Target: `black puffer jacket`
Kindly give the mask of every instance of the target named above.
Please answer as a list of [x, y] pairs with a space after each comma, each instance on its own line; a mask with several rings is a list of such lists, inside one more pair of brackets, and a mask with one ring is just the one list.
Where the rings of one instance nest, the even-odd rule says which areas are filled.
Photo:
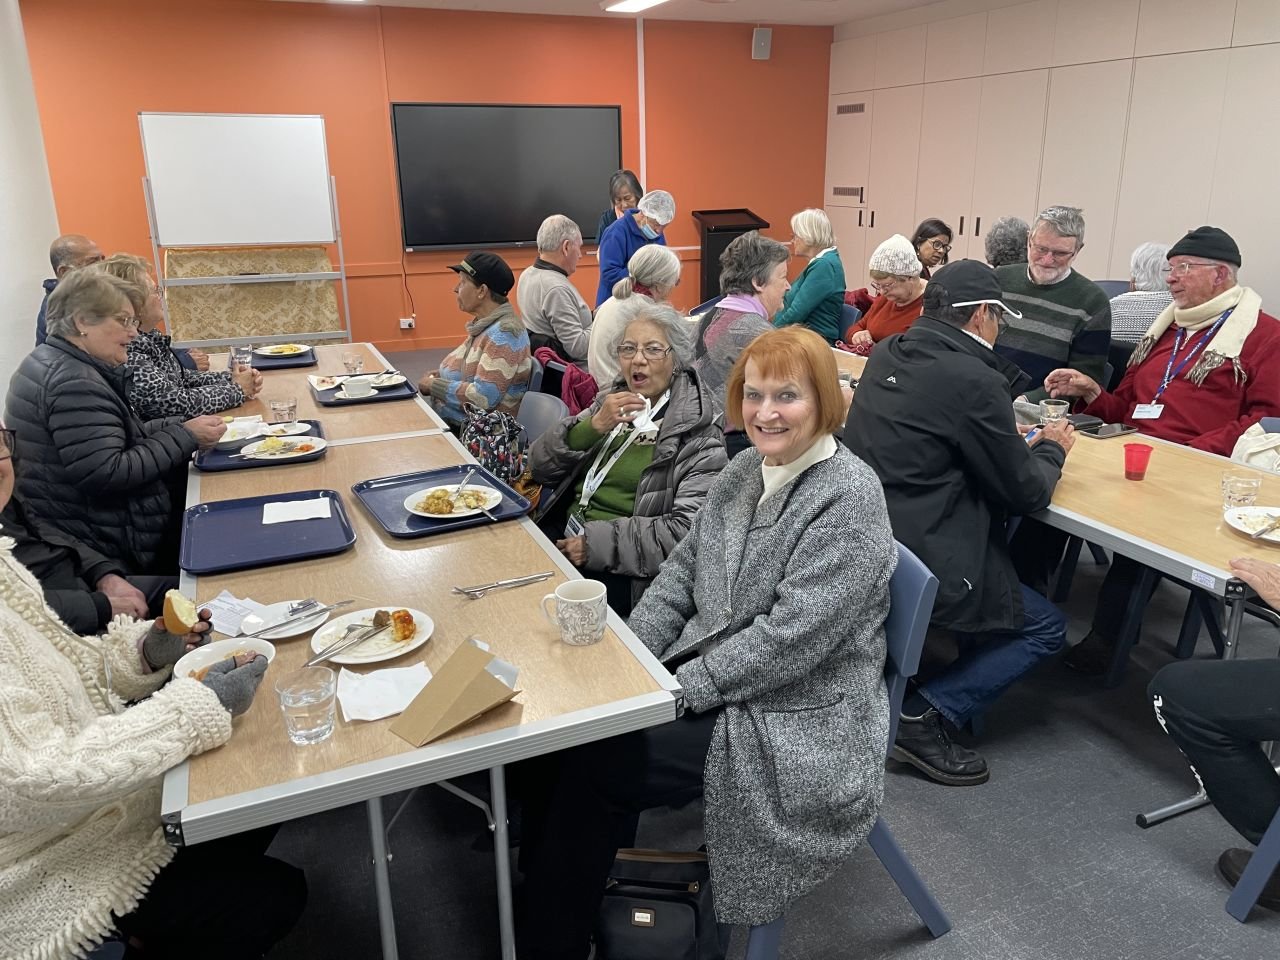
[[169, 482], [180, 483], [185, 464], [198, 447], [196, 439], [176, 418], [141, 422], [127, 404], [127, 378], [124, 366], [112, 368], [55, 335], [25, 357], [11, 380], [6, 402], [7, 426], [16, 431], [23, 464], [15, 482], [23, 501], [41, 520], [123, 565], [130, 574], [162, 574], [174, 572], [157, 565], [169, 539], [179, 536], [171, 520]]

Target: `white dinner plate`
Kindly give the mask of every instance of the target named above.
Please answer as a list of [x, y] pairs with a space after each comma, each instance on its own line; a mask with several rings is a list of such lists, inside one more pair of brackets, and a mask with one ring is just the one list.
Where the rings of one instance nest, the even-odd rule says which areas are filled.
[[[286, 446], [275, 452], [263, 451], [262, 446], [267, 441], [261, 440], [245, 445], [241, 451], [243, 456], [257, 460], [287, 460], [309, 455], [324, 449], [328, 445], [325, 439], [317, 437], [298, 437], [296, 438], [269, 438], [279, 440]], [[302, 451], [300, 447], [311, 447]]]
[[456, 485], [448, 484], [422, 489], [411, 494], [404, 500], [404, 507], [411, 514], [428, 519], [437, 520], [448, 520], [473, 516], [492, 509], [502, 502], [502, 494], [498, 491], [483, 485], [469, 484], [465, 487], [465, 491], [483, 494], [486, 499], [482, 507], [461, 510], [457, 509], [448, 514], [434, 514], [419, 510], [416, 506], [434, 491], [445, 490], [451, 493], [456, 489]]
[[[1229, 526], [1246, 535], [1251, 535], [1266, 526], [1280, 515], [1280, 506], [1270, 507], [1251, 506], [1227, 509], [1224, 513], [1224, 520]], [[1258, 537], [1256, 542], [1264, 542], [1280, 544], [1280, 528]]]
[[385, 388], [399, 385], [407, 382], [407, 378], [399, 374], [382, 374], [371, 377], [371, 384], [376, 388]]
[[325, 376], [309, 376], [307, 381], [317, 390], [326, 390], [335, 388], [345, 381], [346, 375], [327, 375]]
[[242, 637], [219, 640], [197, 648], [183, 656], [174, 666], [173, 673], [174, 678], [182, 678], [222, 660], [230, 658], [234, 654], [251, 651], [264, 655], [270, 663], [275, 657], [275, 647], [264, 639]]
[[367, 399], [373, 396], [378, 392], [376, 388], [371, 388], [370, 393], [356, 396], [347, 393], [344, 386], [333, 395], [338, 399]]
[[[273, 630], [268, 630], [259, 634], [264, 639], [272, 641], [293, 638], [314, 630], [328, 620], [331, 612], [325, 611], [301, 619]], [[263, 625], [287, 618], [290, 604], [297, 601], [284, 601], [265, 605], [259, 616]], [[242, 625], [242, 631], [253, 633], [253, 630], [245, 630]]]
[[250, 423], [246, 424], [231, 424], [216, 443], [214, 448], [225, 451], [235, 450], [248, 443], [258, 436], [262, 427], [261, 423]]
[[256, 348], [253, 353], [264, 356], [295, 356], [304, 352], [309, 349], [306, 345], [298, 344], [279, 344], [275, 345], [269, 345]]
[[422, 646], [429, 640], [434, 630], [434, 623], [430, 616], [419, 610], [388, 605], [381, 608], [369, 608], [335, 618], [313, 634], [310, 644], [313, 651], [318, 653], [341, 637], [348, 625], [356, 623], [372, 624], [373, 618], [379, 609], [384, 609], [391, 613], [398, 609], [407, 609], [414, 619], [418, 631], [405, 643], [395, 642], [391, 629], [363, 644], [359, 644], [349, 652], [334, 657], [325, 662], [349, 665], [369, 664], [397, 658]]
[[258, 431], [258, 435], [263, 437], [270, 436], [279, 437], [305, 434], [311, 429], [311, 425], [300, 421], [295, 422], [262, 424]]

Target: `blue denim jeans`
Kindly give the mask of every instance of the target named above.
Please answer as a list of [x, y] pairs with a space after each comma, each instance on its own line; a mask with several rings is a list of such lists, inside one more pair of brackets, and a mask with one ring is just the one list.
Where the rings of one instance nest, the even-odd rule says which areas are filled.
[[[1023, 584], [1021, 588], [1024, 610], [1024, 622], [1021, 630], [956, 635], [962, 642], [960, 656], [940, 673], [931, 677], [919, 687], [919, 693], [953, 724], [961, 726], [973, 716], [986, 710], [1006, 689], [1043, 659], [1059, 652], [1065, 646], [1067, 618], [1052, 602]], [[967, 645], [963, 643], [966, 638], [973, 642]]]

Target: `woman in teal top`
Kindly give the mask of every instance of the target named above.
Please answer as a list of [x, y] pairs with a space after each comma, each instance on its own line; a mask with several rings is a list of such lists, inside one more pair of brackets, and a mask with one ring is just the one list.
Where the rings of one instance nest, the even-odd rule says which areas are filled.
[[779, 328], [798, 323], [813, 330], [833, 345], [843, 336], [843, 316], [845, 277], [829, 219], [823, 210], [810, 208], [795, 214], [791, 220], [795, 256], [806, 257], [810, 261], [785, 295], [782, 308], [773, 318], [773, 325]]

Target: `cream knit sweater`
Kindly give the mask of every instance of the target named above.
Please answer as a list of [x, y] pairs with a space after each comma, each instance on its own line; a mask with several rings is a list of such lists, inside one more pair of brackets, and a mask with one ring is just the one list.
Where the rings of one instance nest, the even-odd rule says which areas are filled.
[[[163, 686], [171, 671], [144, 672], [137, 644], [149, 625], [118, 616], [103, 638], [76, 638], [45, 605], [35, 577], [12, 557], [13, 541], [0, 537], [0, 955], [21, 960], [79, 957], [113, 927], [112, 915], [133, 910], [160, 868], [173, 857], [159, 827], [160, 777], [188, 756], [224, 744], [231, 734], [231, 718], [210, 688], [187, 678]], [[104, 662], [109, 664], [112, 687], [108, 692]], [[122, 702], [148, 698], [126, 709]]]

